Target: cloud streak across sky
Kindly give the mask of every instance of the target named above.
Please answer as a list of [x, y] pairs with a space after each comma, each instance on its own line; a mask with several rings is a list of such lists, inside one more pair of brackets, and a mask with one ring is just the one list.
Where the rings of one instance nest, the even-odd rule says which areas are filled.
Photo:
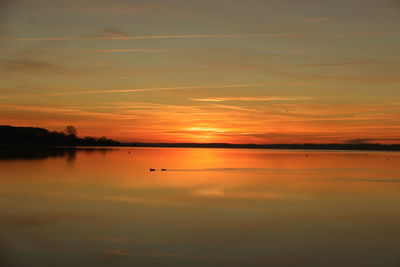
[[32, 96], [56, 96], [73, 95], [96, 94], [103, 94], [126, 93], [144, 92], [157, 91], [180, 90], [210, 89], [229, 88], [253, 87], [267, 86], [269, 84], [224, 84], [226, 85], [203, 86], [186, 86], [168, 87], [146, 88], [136, 89], [132, 89], [98, 90], [90, 90], [80, 91], [62, 92], [56, 93], [38, 94]]
[[262, 38], [285, 37], [354, 37], [400, 37], [400, 32], [383, 32], [381, 33], [377, 32], [375, 33], [273, 33], [239, 34], [205, 34], [183, 35], [158, 35], [124, 36], [91, 36], [69, 37], [42, 37], [20, 38], [3, 38], [0, 40], [15, 41], [68, 41], [91, 40], [131, 40], [154, 39], [190, 39], [213, 38]]
[[311, 97], [294, 97], [274, 96], [256, 96], [254, 97], [226, 97], [206, 98], [192, 98], [190, 99], [194, 101], [207, 102], [214, 102], [233, 101], [291, 101], [308, 100], [312, 100], [317, 98]]

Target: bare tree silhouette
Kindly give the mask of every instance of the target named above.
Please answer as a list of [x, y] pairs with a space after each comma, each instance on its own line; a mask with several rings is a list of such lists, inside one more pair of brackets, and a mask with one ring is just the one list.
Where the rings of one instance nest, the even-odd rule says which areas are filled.
[[77, 136], [77, 130], [74, 126], [70, 125], [68, 126], [66, 126], [65, 131], [67, 135], [73, 136]]

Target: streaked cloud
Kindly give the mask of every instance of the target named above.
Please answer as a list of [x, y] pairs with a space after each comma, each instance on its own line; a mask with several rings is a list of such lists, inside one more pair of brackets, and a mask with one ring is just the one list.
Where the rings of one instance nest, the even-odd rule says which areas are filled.
[[107, 28], [103, 30], [104, 32], [105, 33], [112, 36], [126, 36], [123, 34], [119, 31], [115, 29], [109, 28]]
[[35, 105], [29, 105], [7, 104], [0, 104], [0, 109], [6, 109], [9, 111], [21, 111], [33, 113], [42, 113], [57, 114], [69, 116], [80, 117], [89, 117], [101, 119], [112, 119], [117, 120], [134, 119], [136, 116], [132, 114], [118, 114], [99, 112], [86, 111], [83, 109], [77, 109], [62, 107], [58, 107], [48, 106], [50, 107]]
[[14, 59], [12, 60], [5, 60], [1, 61], [2, 64], [0, 65], [4, 70], [12, 72], [36, 72], [57, 73], [61, 73], [66, 71], [66, 68], [55, 64], [40, 60], [28, 59]]
[[214, 128], [198, 127], [189, 127], [191, 128], [187, 128], [186, 130], [192, 132], [213, 132], [220, 133], [229, 131], [231, 129]]
[[300, 19], [300, 21], [305, 22], [323, 22], [331, 20], [331, 18], [329, 17], [311, 17], [313, 18], [309, 17], [311, 18], [304, 18]]
[[366, 138], [352, 139], [347, 141], [347, 143], [354, 144], [358, 144], [373, 143], [377, 143], [382, 142], [382, 141], [386, 143], [395, 142], [397, 143], [400, 142], [400, 136], [399, 134], [399, 138], [378, 138], [380, 137], [372, 138]]
[[81, 52], [96, 53], [169, 53], [184, 52], [189, 50], [179, 49], [140, 49], [128, 48], [126, 49], [96, 49], [80, 50]]
[[107, 5], [103, 4], [104, 5], [91, 5], [86, 9], [91, 13], [105, 15], [113, 14], [120, 15], [141, 15], [148, 14], [152, 12], [161, 8], [161, 6], [159, 5], [152, 4], [148, 3], [131, 5], [126, 5], [115, 3], [111, 3]]
[[179, 90], [202, 89], [207, 89], [230, 88], [253, 87], [267, 86], [269, 84], [227, 84], [223, 85], [203, 86], [189, 86], [167, 87], [148, 88], [138, 89], [131, 89], [109, 90], [90, 90], [82, 91], [62, 92], [58, 93], [40, 94], [35, 95], [37, 96], [56, 96], [71, 95], [94, 94], [103, 94], [124, 93], [141, 92], [152, 91], [156, 91]]
[[317, 63], [305, 63], [295, 64], [281, 65], [277, 65], [277, 67], [314, 67], [333, 66], [337, 66], [356, 65], [360, 65], [379, 64], [383, 64], [400, 63], [400, 60], [372, 60], [368, 61], [355, 61], [337, 62]]
[[331, 180], [342, 181], [355, 182], [359, 182], [376, 183], [400, 183], [400, 179], [369, 179], [355, 178], [341, 177], [339, 178], [331, 178]]
[[383, 32], [381, 33], [377, 32], [375, 33], [269, 33], [247, 34], [206, 34], [184, 35], [148, 35], [126, 36], [88, 36], [66, 37], [42, 37], [20, 38], [3, 38], [0, 40], [17, 41], [68, 41], [91, 40], [130, 40], [153, 39], [190, 39], [213, 38], [262, 38], [285, 37], [396, 37], [400, 36], [400, 32]]
[[317, 98], [311, 97], [295, 97], [275, 96], [255, 96], [253, 97], [226, 97], [206, 98], [192, 98], [190, 99], [194, 101], [209, 102], [214, 102], [233, 101], [289, 101], [308, 100], [312, 100]]

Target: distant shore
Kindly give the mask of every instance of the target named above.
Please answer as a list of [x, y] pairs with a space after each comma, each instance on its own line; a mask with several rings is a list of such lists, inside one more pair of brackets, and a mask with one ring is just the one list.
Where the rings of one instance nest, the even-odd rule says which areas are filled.
[[315, 144], [311, 143], [305, 144], [240, 144], [218, 143], [143, 143], [137, 142], [139, 143], [121, 143], [121, 146], [130, 147], [150, 147], [191, 148], [221, 148], [244, 149], [296, 149], [319, 150], [354, 150], [387, 151], [400, 151], [400, 144], [371, 144], [367, 143], [355, 144], [338, 143], [332, 144]]
[[316, 144], [237, 144], [205, 143], [122, 143], [111, 145], [50, 145], [30, 143], [19, 144], [11, 143], [5, 144], [0, 142], [0, 152], [23, 150], [21, 151], [30, 150], [35, 150], [39, 151], [48, 150], [62, 150], [64, 151], [81, 149], [85, 150], [96, 149], [109, 149], [121, 147], [132, 148], [138, 147], [159, 148], [213, 148], [236, 149], [259, 149], [274, 150], [272, 149], [281, 150], [332, 150], [371, 151], [400, 151], [400, 145], [396, 144]]

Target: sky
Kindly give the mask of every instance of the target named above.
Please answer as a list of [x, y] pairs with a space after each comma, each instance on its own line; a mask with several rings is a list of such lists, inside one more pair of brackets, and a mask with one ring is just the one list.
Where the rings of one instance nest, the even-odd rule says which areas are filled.
[[35, 126], [60, 131], [68, 125], [75, 125], [79, 136], [104, 136], [125, 142], [217, 142], [240, 143], [357, 143], [361, 142], [400, 143], [400, 1], [393, 0], [146, 0], [1, 0], [0, 5], [0, 125]]

